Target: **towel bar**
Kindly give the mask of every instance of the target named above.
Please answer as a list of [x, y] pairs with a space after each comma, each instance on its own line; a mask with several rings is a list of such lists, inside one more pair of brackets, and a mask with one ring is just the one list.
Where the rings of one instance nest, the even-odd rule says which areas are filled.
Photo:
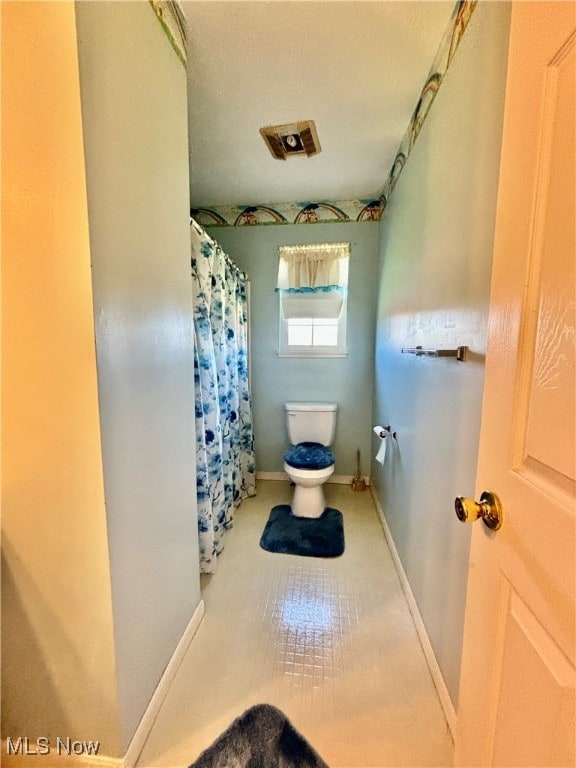
[[439, 357], [454, 357], [459, 361], [465, 361], [468, 348], [467, 346], [460, 346], [456, 349], [424, 349], [420, 346], [413, 348], [402, 348], [400, 352], [404, 353], [413, 354], [418, 356]]

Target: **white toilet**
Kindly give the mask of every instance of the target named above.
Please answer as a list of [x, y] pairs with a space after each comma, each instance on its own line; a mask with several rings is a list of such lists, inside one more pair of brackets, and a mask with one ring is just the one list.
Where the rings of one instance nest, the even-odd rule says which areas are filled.
[[325, 508], [325, 502], [322, 486], [334, 472], [334, 456], [329, 448], [335, 435], [337, 403], [304, 403], [290, 402], [285, 404], [288, 434], [292, 447], [284, 455], [284, 470], [295, 485], [295, 491], [291, 507], [293, 515], [300, 517], [317, 518], [321, 516]]

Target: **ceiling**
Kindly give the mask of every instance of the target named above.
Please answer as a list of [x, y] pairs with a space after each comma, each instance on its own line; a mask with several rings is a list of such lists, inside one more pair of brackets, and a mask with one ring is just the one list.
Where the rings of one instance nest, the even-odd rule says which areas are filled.
[[[323, 0], [184, 0], [181, 5], [188, 19], [188, 46], [191, 204], [193, 208], [227, 205], [260, 205], [298, 201], [374, 199], [380, 195], [454, 7], [454, 0]], [[284, 161], [273, 158], [258, 131], [262, 126], [294, 122], [314, 119], [322, 152], [311, 157], [293, 156]]]

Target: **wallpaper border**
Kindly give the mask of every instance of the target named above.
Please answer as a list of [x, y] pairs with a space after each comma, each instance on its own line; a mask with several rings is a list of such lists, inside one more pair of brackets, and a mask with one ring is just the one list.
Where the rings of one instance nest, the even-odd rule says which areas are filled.
[[191, 216], [204, 226], [212, 227], [270, 225], [303, 224], [376, 221], [380, 218], [380, 203], [377, 198], [334, 202], [329, 201], [280, 203], [269, 205], [251, 205], [204, 207], [191, 210]]
[[450, 66], [477, 4], [478, 0], [458, 0], [454, 8], [449, 22], [411, 118], [380, 196], [380, 204], [383, 212], [430, 111], [431, 107], [442, 84], [444, 77]]
[[187, 60], [186, 47], [186, 22], [183, 14], [176, 0], [149, 0], [150, 5], [161, 25], [163, 30], [171, 45], [184, 67], [186, 67]]
[[378, 199], [364, 199], [334, 202], [330, 201], [279, 203], [267, 205], [211, 206], [191, 209], [191, 215], [204, 226], [214, 227], [270, 225], [379, 221], [424, 124], [476, 7], [478, 0], [457, 0], [406, 131], [398, 149], [387, 179]]

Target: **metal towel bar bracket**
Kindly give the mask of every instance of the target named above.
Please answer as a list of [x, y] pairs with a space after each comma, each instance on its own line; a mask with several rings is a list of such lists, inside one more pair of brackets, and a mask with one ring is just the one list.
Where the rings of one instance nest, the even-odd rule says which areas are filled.
[[465, 361], [468, 348], [467, 346], [460, 346], [456, 349], [424, 349], [420, 346], [413, 348], [402, 348], [400, 352], [404, 353], [413, 354], [418, 356], [439, 357], [454, 357], [459, 361]]

